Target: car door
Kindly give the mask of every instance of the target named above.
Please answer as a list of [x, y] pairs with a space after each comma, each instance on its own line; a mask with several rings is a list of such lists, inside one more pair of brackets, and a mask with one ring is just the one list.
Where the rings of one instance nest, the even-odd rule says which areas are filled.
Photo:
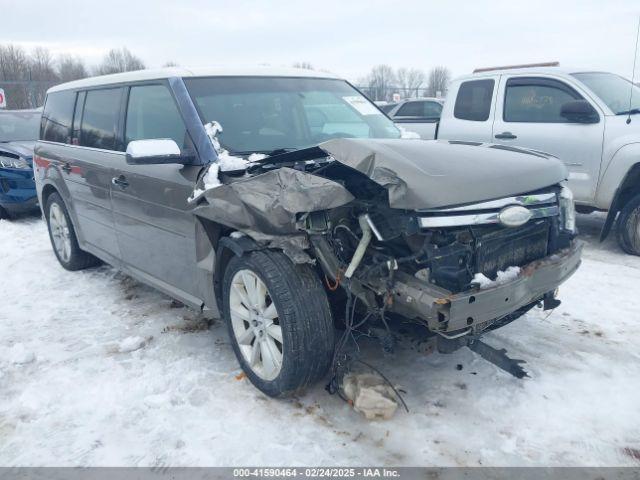
[[[187, 200], [193, 191], [201, 166], [171, 164], [155, 165], [129, 165], [122, 156], [113, 177], [111, 194], [117, 235], [123, 261], [133, 273], [171, 295], [192, 304], [199, 304], [196, 295], [195, 217], [191, 213], [192, 207]], [[169, 89], [165, 83], [134, 85], [128, 88], [124, 102], [126, 114], [123, 120], [123, 146], [134, 140], [166, 138], [173, 139], [183, 151], [191, 149], [191, 142], [184, 123]]]
[[601, 161], [604, 129], [603, 114], [598, 106], [590, 102], [600, 115], [599, 123], [571, 123], [560, 115], [561, 106], [566, 102], [586, 99], [577, 89], [560, 79], [538, 76], [505, 76], [501, 79], [500, 92], [497, 105], [497, 114], [494, 123], [493, 134], [495, 143], [536, 149], [554, 155], [563, 161], [568, 168], [570, 185], [577, 201], [590, 202], [594, 199]]
[[120, 253], [114, 226], [114, 220], [111, 206], [110, 189], [114, 168], [124, 157], [124, 153], [117, 150], [116, 137], [120, 115], [122, 88], [106, 88], [80, 92], [77, 96], [71, 136], [65, 149], [62, 170], [71, 198], [72, 207], [76, 214], [79, 233], [83, 242], [98, 250], [99, 255], [114, 264], [118, 264]]
[[442, 109], [442, 105], [437, 102], [429, 100], [417, 100], [413, 101], [409, 101], [401, 105], [393, 115], [393, 121], [405, 129], [417, 133], [423, 139], [433, 139], [435, 136], [436, 125], [440, 117]]

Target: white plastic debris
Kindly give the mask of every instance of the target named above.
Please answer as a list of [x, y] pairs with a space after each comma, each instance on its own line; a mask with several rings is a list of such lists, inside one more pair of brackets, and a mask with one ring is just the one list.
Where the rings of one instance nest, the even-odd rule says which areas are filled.
[[351, 401], [355, 410], [363, 414], [368, 420], [381, 419], [390, 419], [394, 414], [398, 406], [396, 399], [395, 393], [391, 387], [380, 376], [367, 373], [351, 374], [345, 376], [343, 383], [343, 389], [347, 399]]
[[481, 290], [490, 288], [496, 286], [505, 284], [511, 281], [516, 279], [519, 275], [521, 271], [520, 267], [514, 266], [510, 266], [506, 270], [497, 272], [497, 275], [495, 280], [490, 279], [481, 273], [477, 273], [473, 278], [471, 283], [478, 284]]
[[33, 362], [35, 359], [35, 354], [31, 351], [27, 350], [22, 343], [17, 343], [9, 349], [8, 357], [10, 362], [16, 364], [25, 364]]

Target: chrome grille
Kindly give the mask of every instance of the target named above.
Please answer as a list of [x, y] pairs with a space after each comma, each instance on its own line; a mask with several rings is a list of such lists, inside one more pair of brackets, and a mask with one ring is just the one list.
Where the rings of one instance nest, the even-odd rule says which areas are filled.
[[528, 195], [515, 196], [483, 202], [448, 208], [419, 210], [418, 224], [423, 228], [443, 228], [459, 226], [482, 225], [501, 224], [499, 215], [503, 208], [511, 206], [521, 206], [527, 208], [531, 213], [530, 221], [560, 215], [556, 192], [548, 192]]

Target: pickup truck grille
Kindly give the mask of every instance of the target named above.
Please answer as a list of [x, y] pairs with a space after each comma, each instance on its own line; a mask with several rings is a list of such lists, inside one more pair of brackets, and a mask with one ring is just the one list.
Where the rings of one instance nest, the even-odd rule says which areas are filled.
[[524, 226], [517, 228], [502, 229], [488, 233], [478, 238], [476, 256], [476, 272], [482, 273], [486, 276], [493, 279], [498, 271], [505, 270], [511, 266], [522, 266], [535, 260], [547, 256], [550, 224], [546, 218], [535, 222], [530, 222]]

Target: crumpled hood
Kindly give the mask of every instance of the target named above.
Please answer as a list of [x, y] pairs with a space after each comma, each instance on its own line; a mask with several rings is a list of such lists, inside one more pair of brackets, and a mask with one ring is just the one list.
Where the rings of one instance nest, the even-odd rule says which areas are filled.
[[568, 177], [566, 167], [555, 157], [539, 152], [500, 145], [438, 140], [375, 139], [335, 139], [320, 144], [319, 148], [330, 154], [335, 160], [361, 172], [388, 190], [390, 207], [410, 210], [442, 207], [484, 201], [529, 192], [556, 184]]
[[351, 202], [354, 198], [343, 186], [331, 180], [289, 168], [285, 167], [207, 190], [202, 195], [208, 201], [193, 210], [196, 215], [233, 227], [243, 232], [248, 233], [255, 239], [295, 234], [299, 232], [296, 226], [297, 214], [335, 208]]

